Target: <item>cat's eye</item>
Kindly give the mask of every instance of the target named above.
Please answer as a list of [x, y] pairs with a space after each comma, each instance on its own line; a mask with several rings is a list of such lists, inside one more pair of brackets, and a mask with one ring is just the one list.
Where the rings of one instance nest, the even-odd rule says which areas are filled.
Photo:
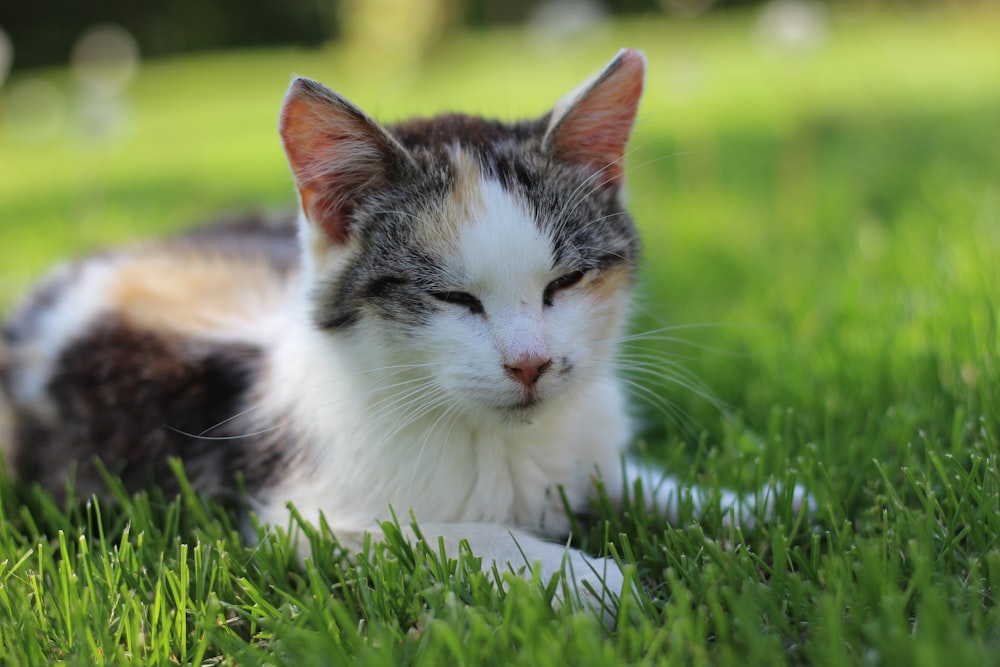
[[474, 296], [468, 293], [456, 291], [441, 291], [439, 292], [430, 292], [431, 296], [440, 301], [447, 303], [461, 306], [467, 308], [471, 313], [480, 315], [486, 313], [481, 301]]
[[575, 271], [564, 275], [549, 283], [546, 288], [543, 295], [543, 303], [547, 308], [553, 304], [553, 298], [556, 293], [562, 290], [572, 287], [580, 282], [585, 275], [585, 271]]

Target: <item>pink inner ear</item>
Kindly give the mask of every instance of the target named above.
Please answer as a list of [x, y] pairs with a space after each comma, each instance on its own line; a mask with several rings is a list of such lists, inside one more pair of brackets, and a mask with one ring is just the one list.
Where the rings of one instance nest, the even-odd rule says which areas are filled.
[[568, 162], [585, 166], [597, 173], [601, 173], [601, 184], [620, 188], [624, 175], [624, 154], [634, 123], [643, 88], [645, 57], [635, 50], [623, 50], [618, 56], [570, 108], [555, 130], [554, 147], [558, 157]]
[[311, 82], [300, 81], [293, 82], [282, 111], [279, 129], [307, 219], [333, 244], [345, 243], [349, 236], [350, 216], [358, 196], [370, 187], [378, 187], [385, 182], [391, 150], [378, 127], [361, 112], [331, 91]]
[[283, 109], [280, 124], [280, 133], [284, 144], [286, 155], [295, 178], [302, 206], [308, 220], [320, 228], [326, 238], [337, 244], [346, 242], [347, 236], [346, 211], [342, 212], [325, 201], [327, 191], [336, 187], [336, 176], [329, 167], [321, 171], [320, 166], [330, 154], [334, 153], [336, 142], [323, 135], [320, 120], [313, 107], [315, 103], [300, 99], [288, 99]]

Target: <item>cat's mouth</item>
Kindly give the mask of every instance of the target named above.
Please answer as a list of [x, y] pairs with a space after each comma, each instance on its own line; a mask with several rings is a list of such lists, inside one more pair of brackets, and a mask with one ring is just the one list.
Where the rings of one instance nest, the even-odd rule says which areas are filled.
[[538, 408], [543, 401], [536, 390], [528, 390], [523, 393], [519, 399], [509, 404], [503, 408], [508, 414], [519, 419], [525, 419]]
[[[512, 400], [500, 408], [504, 411], [523, 420], [540, 408], [542, 404], [548, 402], [550, 398], [559, 393], [560, 382], [554, 385], [550, 382], [533, 384], [529, 387], [520, 387], [520, 392], [515, 396], [510, 396]], [[551, 373], [562, 378], [568, 375], [573, 369], [573, 365], [564, 357]]]
[[522, 410], [528, 410], [536, 406], [541, 403], [541, 399], [538, 397], [537, 392], [531, 391], [533, 392], [526, 392], [525, 396], [515, 405], [515, 409]]

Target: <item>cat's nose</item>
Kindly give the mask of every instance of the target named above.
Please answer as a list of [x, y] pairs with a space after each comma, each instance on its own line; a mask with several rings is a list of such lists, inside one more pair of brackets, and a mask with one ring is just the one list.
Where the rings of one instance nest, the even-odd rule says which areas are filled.
[[509, 364], [505, 364], [504, 368], [509, 375], [529, 389], [534, 387], [541, 375], [552, 366], [552, 362], [551, 358], [532, 355], [520, 358]]

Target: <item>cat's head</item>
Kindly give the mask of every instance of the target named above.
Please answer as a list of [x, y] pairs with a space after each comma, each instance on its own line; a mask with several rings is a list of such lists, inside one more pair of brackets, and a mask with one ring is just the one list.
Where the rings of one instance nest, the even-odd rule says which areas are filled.
[[383, 127], [340, 96], [314, 81], [296, 78], [287, 94], [279, 128], [300, 195], [302, 244], [314, 326], [347, 345], [354, 345], [367, 364], [426, 378], [425, 396], [438, 396], [441, 404], [491, 410], [503, 416], [525, 414], [591, 379], [608, 375], [614, 338], [620, 334], [640, 244], [633, 222], [623, 207], [624, 155], [642, 91], [645, 61], [639, 52], [624, 49], [604, 70], [537, 120], [512, 124], [454, 115]]

